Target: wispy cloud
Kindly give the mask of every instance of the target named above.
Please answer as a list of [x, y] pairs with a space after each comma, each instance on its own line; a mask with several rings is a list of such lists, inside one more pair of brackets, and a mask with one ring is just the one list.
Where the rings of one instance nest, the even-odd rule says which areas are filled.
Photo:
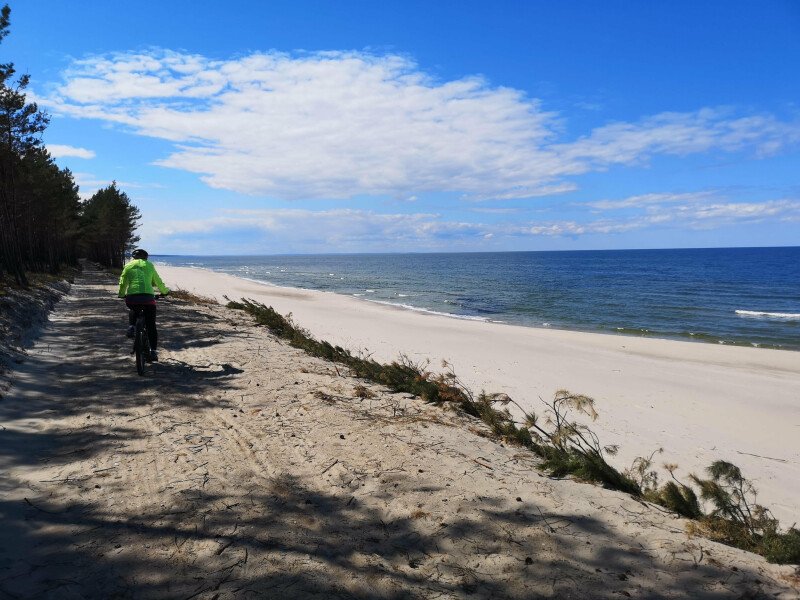
[[662, 113], [634, 123], [614, 123], [594, 130], [571, 142], [558, 141], [561, 118], [518, 90], [493, 85], [478, 76], [443, 82], [425, 73], [409, 57], [358, 52], [256, 53], [228, 61], [155, 49], [150, 52], [91, 57], [75, 62], [64, 75], [64, 83], [40, 102], [55, 113], [116, 123], [135, 133], [171, 141], [176, 149], [157, 164], [196, 173], [211, 187], [282, 198], [343, 198], [366, 194], [405, 197], [424, 192], [457, 192], [474, 199], [519, 198], [562, 193], [577, 188], [572, 176], [617, 165], [639, 164], [658, 154], [683, 155], [696, 152], [748, 150], [765, 155], [800, 140], [798, 123], [784, 123], [769, 115], [737, 115], [728, 110], [704, 109], [688, 113]]
[[717, 197], [716, 193], [712, 191], [699, 191], [701, 192], [681, 193], [654, 193], [632, 196], [619, 200], [603, 200], [587, 202], [586, 206], [602, 210], [612, 210], [637, 207], [659, 205], [671, 203], [682, 203], [691, 204], [708, 200]]
[[478, 213], [491, 214], [511, 214], [520, 212], [522, 210], [520, 208], [508, 207], [476, 207], [470, 208], [470, 212]]
[[[295, 209], [267, 209], [263, 210], [227, 210], [207, 219], [186, 220], [163, 222], [151, 221], [146, 224], [145, 238], [155, 245], [176, 244], [185, 248], [195, 240], [203, 240], [205, 251], [216, 248], [226, 251], [236, 247], [238, 241], [246, 237], [262, 251], [314, 250], [336, 248], [340, 251], [372, 249], [401, 249], [438, 248], [449, 247], [462, 241], [469, 242], [489, 232], [483, 224], [444, 220], [440, 215], [429, 213], [399, 214], [349, 209], [316, 210]], [[254, 233], [257, 242], [252, 241]]]
[[[109, 185], [115, 180], [111, 178], [103, 178], [91, 173], [81, 172], [74, 172], [73, 176], [76, 183], [80, 189], [80, 195], [83, 199], [87, 199], [96, 191]], [[123, 191], [129, 191], [132, 189], [148, 189], [161, 188], [164, 186], [159, 183], [142, 183], [131, 181], [123, 181], [117, 180], [116, 182]]]
[[437, 213], [383, 213], [367, 210], [345, 209], [318, 210], [294, 209], [224, 210], [209, 218], [168, 221], [149, 221], [143, 234], [147, 241], [155, 246], [173, 244], [185, 251], [200, 249], [207, 253], [239, 251], [253, 252], [318, 251], [334, 247], [340, 251], [440, 249], [444, 248], [473, 247], [476, 241], [502, 245], [512, 239], [543, 237], [577, 237], [600, 234], [611, 235], [657, 227], [678, 227], [682, 229], [707, 229], [766, 220], [789, 221], [800, 218], [800, 201], [785, 199], [754, 203], [709, 203], [701, 205], [666, 204], [664, 210], [617, 218], [604, 218], [582, 222], [575, 220], [546, 221], [517, 219], [488, 223], [449, 219]]
[[72, 157], [86, 159], [94, 158], [96, 155], [94, 151], [83, 148], [68, 145], [52, 144], [48, 144], [47, 149], [52, 156], [56, 158], [67, 157]]
[[371, 211], [350, 209], [315, 210], [299, 209], [255, 209], [251, 210], [223, 210], [218, 216], [201, 220], [184, 220], [159, 224], [158, 232], [167, 235], [190, 232], [194, 233], [222, 229], [256, 229], [272, 234], [286, 232], [306, 234], [318, 238], [323, 238], [329, 243], [354, 239], [361, 240], [372, 237], [380, 238], [388, 235], [394, 239], [448, 236], [455, 232], [473, 233], [480, 232], [483, 226], [479, 224], [441, 220], [441, 215], [430, 213], [379, 213]]
[[668, 112], [646, 118], [636, 123], [615, 123], [595, 129], [591, 134], [573, 142], [554, 147], [564, 156], [568, 157], [587, 168], [593, 167], [599, 169], [616, 164], [633, 164], [646, 161], [655, 154], [684, 155], [708, 151], [714, 149], [730, 152], [752, 148], [759, 157], [772, 154], [789, 144], [800, 143], [800, 124], [782, 122], [771, 115], [753, 115], [737, 117], [731, 109], [719, 108], [704, 108], [695, 112], [683, 113]]
[[[737, 223], [751, 223], [769, 220], [793, 221], [800, 216], [800, 200], [792, 199], [783, 199], [760, 202], [702, 202], [703, 194], [654, 194], [646, 196], [650, 201], [626, 204], [620, 201], [612, 208], [627, 206], [645, 206], [645, 211], [628, 217], [608, 218], [579, 222], [571, 220], [543, 222], [518, 227], [517, 231], [519, 235], [579, 236], [589, 234], [612, 234], [644, 229], [655, 226], [679, 227], [683, 229], [714, 229]], [[676, 203], [680, 196], [693, 201], [685, 204]], [[662, 197], [661, 204], [656, 202], [655, 197]]]
[[696, 207], [686, 206], [678, 206], [675, 213], [696, 223], [712, 220], [717, 224], [722, 220], [756, 220], [770, 217], [789, 216], [800, 214], [800, 201], [784, 199], [764, 202], [736, 203], [714, 203]]

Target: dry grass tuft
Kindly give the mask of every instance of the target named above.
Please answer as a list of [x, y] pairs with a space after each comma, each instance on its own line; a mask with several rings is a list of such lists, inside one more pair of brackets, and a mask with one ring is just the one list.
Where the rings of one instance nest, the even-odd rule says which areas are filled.
[[376, 394], [361, 384], [359, 384], [354, 387], [353, 392], [355, 397], [363, 399], [371, 399], [376, 397]]
[[213, 298], [197, 294], [179, 288], [177, 289], [171, 290], [169, 296], [172, 298], [194, 304], [207, 305], [217, 305], [220, 303]]

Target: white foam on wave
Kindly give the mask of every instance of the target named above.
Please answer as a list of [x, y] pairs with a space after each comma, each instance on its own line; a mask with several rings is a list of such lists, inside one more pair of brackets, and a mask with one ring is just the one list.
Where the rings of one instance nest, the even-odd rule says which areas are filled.
[[762, 311], [740, 310], [735, 310], [736, 314], [742, 317], [751, 318], [776, 319], [777, 320], [800, 320], [800, 313], [792, 313], [770, 312]]
[[407, 304], [364, 298], [364, 301], [401, 308], [417, 312], [448, 317], [458, 319], [485, 322], [492, 322], [491, 319], [484, 317], [455, 314], [417, 307]]

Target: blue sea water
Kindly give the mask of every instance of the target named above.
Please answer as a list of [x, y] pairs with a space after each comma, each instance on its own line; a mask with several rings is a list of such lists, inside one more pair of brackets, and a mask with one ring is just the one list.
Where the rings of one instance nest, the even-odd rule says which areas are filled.
[[800, 350], [800, 247], [538, 252], [294, 255], [201, 257], [197, 256], [154, 256], [155, 263], [205, 268], [271, 284], [321, 290], [463, 318], [488, 320], [528, 326], [560, 328]]

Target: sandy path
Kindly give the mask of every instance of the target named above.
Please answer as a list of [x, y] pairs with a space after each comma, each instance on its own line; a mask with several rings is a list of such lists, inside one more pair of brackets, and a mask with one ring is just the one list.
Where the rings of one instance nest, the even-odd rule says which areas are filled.
[[793, 568], [769, 566], [758, 557], [703, 540], [686, 538], [683, 522], [625, 496], [587, 485], [547, 479], [532, 471], [531, 458], [483, 437], [482, 425], [368, 384], [374, 398], [357, 399], [354, 379], [279, 342], [235, 312], [173, 303], [160, 305], [162, 360], [144, 379], [137, 376], [127, 350], [121, 306], [103, 275], [88, 271], [61, 303], [0, 404], [0, 597], [45, 598], [620, 598], [798, 598]]

